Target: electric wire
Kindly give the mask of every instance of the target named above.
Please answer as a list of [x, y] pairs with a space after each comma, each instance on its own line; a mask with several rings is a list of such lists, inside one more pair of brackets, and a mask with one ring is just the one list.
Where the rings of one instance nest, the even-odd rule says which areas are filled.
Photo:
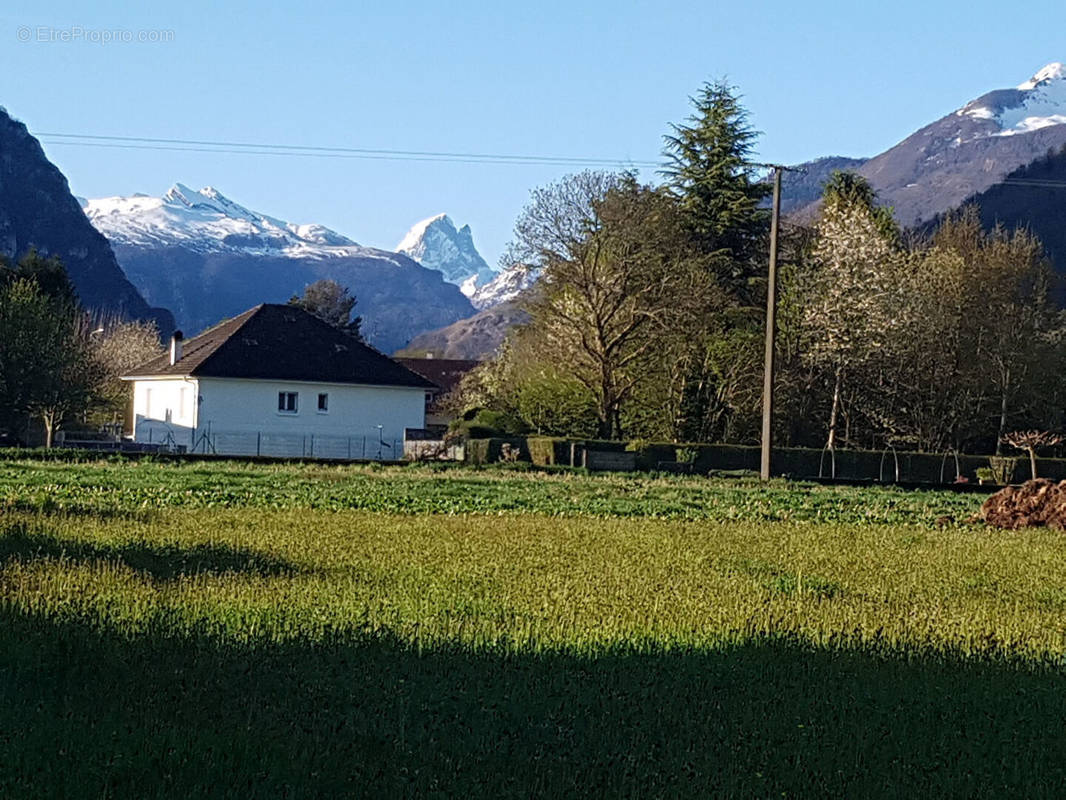
[[309, 157], [377, 160], [426, 161], [487, 164], [561, 166], [605, 166], [637, 168], [654, 168], [662, 166], [656, 162], [618, 158], [555, 156], [391, 149], [377, 148], [335, 147], [230, 141], [62, 133], [52, 132], [35, 132], [34, 135], [53, 145], [104, 147], [123, 149], [180, 151], [246, 155], [276, 155], [292, 157]]

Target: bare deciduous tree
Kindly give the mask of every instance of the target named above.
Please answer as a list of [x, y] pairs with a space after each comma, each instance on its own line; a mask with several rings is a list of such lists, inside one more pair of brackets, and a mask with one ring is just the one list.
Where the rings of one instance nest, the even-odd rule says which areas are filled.
[[516, 251], [540, 259], [543, 266], [542, 288], [530, 303], [531, 325], [542, 357], [548, 362], [566, 366], [566, 372], [589, 390], [595, 401], [599, 437], [616, 439], [622, 435], [621, 409], [648, 368], [646, 364], [668, 331], [683, 329], [684, 310], [707, 299], [711, 272], [701, 267], [689, 248], [677, 204], [664, 193], [639, 185], [629, 177], [613, 178], [585, 172], [536, 195], [516, 227]]

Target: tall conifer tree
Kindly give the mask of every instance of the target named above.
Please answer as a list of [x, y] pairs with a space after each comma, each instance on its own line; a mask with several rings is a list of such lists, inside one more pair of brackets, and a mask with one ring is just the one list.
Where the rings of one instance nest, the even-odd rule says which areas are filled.
[[[704, 248], [731, 262], [737, 277], [747, 277], [752, 269], [745, 263], [762, 254], [762, 243], [769, 224], [769, 214], [764, 202], [771, 190], [769, 184], [760, 181], [757, 168], [752, 162], [752, 153], [758, 133], [749, 125], [747, 111], [742, 107], [734, 87], [722, 81], [705, 83], [697, 96], [690, 99], [695, 111], [684, 124], [672, 125], [672, 133], [665, 137], [664, 155], [666, 163], [662, 173], [667, 178], [667, 186], [679, 201], [693, 232], [699, 237]], [[739, 264], [746, 264], [744, 269], [735, 269]]]

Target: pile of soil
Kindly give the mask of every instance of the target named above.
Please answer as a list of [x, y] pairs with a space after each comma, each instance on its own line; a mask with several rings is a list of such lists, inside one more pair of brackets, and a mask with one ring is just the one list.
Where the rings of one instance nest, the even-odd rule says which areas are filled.
[[985, 523], [1001, 528], [1013, 530], [1029, 527], [1047, 527], [1059, 530], [1066, 530], [1066, 481], [1059, 483], [1046, 479], [1034, 479], [1020, 486], [1007, 487], [988, 498], [982, 506], [979, 516]]

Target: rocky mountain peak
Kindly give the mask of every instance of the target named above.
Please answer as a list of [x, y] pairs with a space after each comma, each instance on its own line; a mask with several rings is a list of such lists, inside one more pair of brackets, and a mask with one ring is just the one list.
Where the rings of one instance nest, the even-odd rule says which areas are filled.
[[442, 213], [415, 223], [396, 247], [397, 252], [403, 253], [428, 268], [440, 271], [446, 280], [457, 285], [469, 297], [496, 277], [497, 273], [489, 267], [475, 247], [470, 226], [465, 225], [458, 229], [448, 215]]

